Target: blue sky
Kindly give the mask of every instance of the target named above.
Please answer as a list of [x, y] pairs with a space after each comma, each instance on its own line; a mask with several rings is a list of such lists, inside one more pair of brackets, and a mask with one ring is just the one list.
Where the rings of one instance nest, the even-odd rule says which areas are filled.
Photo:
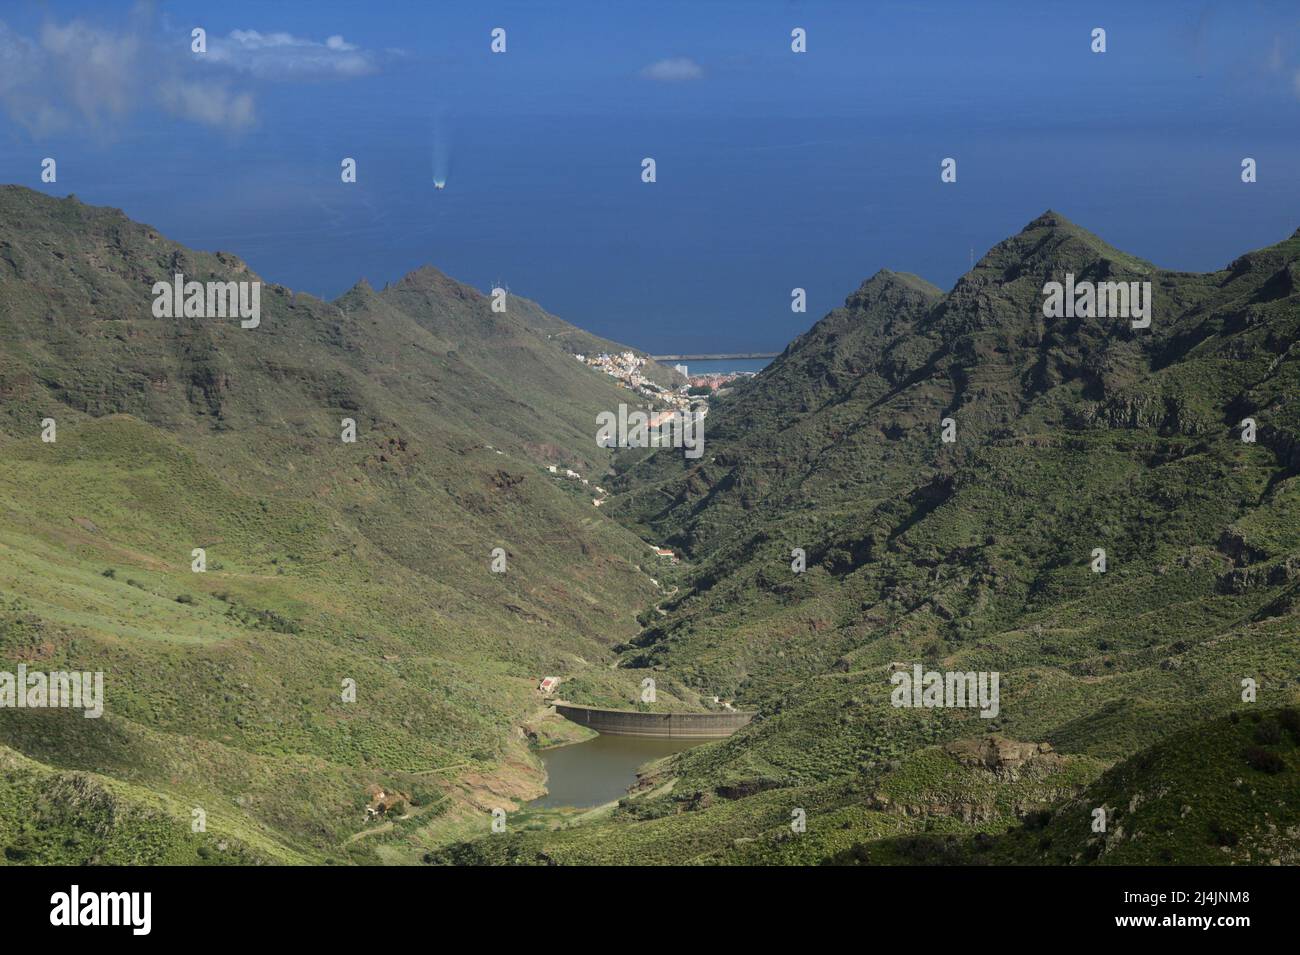
[[[724, 3], [249, 2], [128, 4], [9, 0], [0, 6], [0, 179], [115, 207], [190, 246], [238, 253], [267, 279], [332, 299], [364, 276], [378, 287], [427, 262], [480, 289], [501, 282], [584, 328], [655, 351], [778, 350], [881, 267], [917, 273], [947, 289], [976, 257], [1050, 206], [1121, 248], [1172, 269], [1218, 269], [1243, 251], [1283, 239], [1300, 225], [1300, 7], [1293, 3]], [[451, 164], [446, 190], [432, 189], [435, 151]], [[807, 288], [808, 314], [790, 313], [790, 289]], [[40, 183], [40, 160], [58, 159], [58, 183]], [[193, 27], [207, 30], [209, 54], [190, 53]], [[958, 182], [940, 183], [940, 160], [957, 158]], [[1257, 159], [1259, 182], [1240, 182], [1241, 158]], [[807, 29], [808, 53], [790, 52], [792, 28]], [[358, 182], [340, 182], [342, 157], [357, 159]], [[489, 52], [492, 28], [507, 30], [507, 53]], [[1092, 28], [1107, 29], [1107, 53], [1090, 52]], [[641, 159], [656, 159], [658, 182], [641, 183]]]

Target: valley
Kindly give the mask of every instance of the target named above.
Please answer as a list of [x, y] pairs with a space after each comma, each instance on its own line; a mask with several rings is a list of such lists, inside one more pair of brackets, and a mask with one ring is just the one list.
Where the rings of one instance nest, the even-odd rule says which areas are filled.
[[[230, 253], [189, 250], [121, 213], [6, 185], [0, 204], [0, 670], [102, 672], [103, 715], [0, 708], [0, 843], [9, 862], [124, 863], [1067, 864], [1184, 861], [1296, 863], [1300, 626], [1299, 235], [1242, 255], [1213, 274], [1162, 271], [1049, 210], [988, 252], [947, 293], [908, 273], [878, 272], [758, 373], [709, 398], [702, 449], [606, 447], [596, 439], [599, 418], [640, 399], [579, 356], [626, 352], [513, 295], [504, 314], [483, 294], [426, 265], [377, 291], [363, 280], [332, 302], [274, 284]], [[554, 714], [538, 683], [552, 675], [572, 705], [662, 714], [754, 712], [732, 736], [689, 746], [645, 746], [598, 735]], [[154, 313], [151, 288], [177, 274], [199, 283], [260, 282], [258, 323]], [[1046, 316], [1042, 289], [1069, 276], [1084, 282], [1150, 282], [1149, 327], [1083, 312]], [[954, 675], [976, 695], [895, 705], [896, 674]], [[646, 380], [681, 387], [671, 370], [644, 360]]]

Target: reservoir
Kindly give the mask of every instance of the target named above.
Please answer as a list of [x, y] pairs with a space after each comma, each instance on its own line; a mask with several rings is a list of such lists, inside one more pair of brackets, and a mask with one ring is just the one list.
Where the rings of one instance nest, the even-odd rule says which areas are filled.
[[636, 780], [636, 770], [646, 763], [708, 741], [700, 739], [664, 739], [607, 735], [599, 735], [587, 741], [544, 750], [539, 753], [547, 772], [547, 795], [528, 804], [530, 808], [578, 807], [589, 808], [621, 798]]

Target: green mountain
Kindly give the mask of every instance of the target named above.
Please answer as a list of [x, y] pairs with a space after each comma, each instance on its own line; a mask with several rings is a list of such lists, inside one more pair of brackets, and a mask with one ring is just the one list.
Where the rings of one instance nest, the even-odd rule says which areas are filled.
[[[0, 741], [7, 787], [32, 788], [34, 778], [105, 792], [147, 818], [171, 809], [172, 839], [141, 843], [135, 861], [221, 860], [230, 856], [288, 860], [379, 859], [390, 836], [348, 842], [366, 827], [371, 790], [401, 793], [410, 812], [389, 828], [416, 833], [537, 794], [543, 776], [519, 729], [539, 711], [538, 676], [594, 670], [569, 695], [582, 703], [635, 700], [636, 676], [606, 669], [610, 646], [637, 634], [636, 614], [658, 594], [644, 543], [596, 510], [590, 487], [546, 471], [552, 463], [599, 484], [611, 458], [595, 441], [595, 416], [632, 396], [552, 339], [585, 335], [519, 298], [498, 314], [480, 293], [426, 267], [378, 293], [362, 282], [333, 304], [269, 283], [262, 287], [260, 326], [242, 329], [238, 319], [156, 318], [151, 289], [158, 280], [259, 280], [239, 258], [190, 250], [115, 211], [6, 186], [0, 189], [0, 654], [0, 670], [103, 670], [107, 704], [100, 720], [65, 710], [0, 709]], [[46, 845], [72, 810], [56, 800], [47, 813], [0, 814], [0, 839], [28, 862], [122, 858], [95, 842], [74, 851]], [[210, 835], [196, 845], [189, 827], [194, 807], [205, 811]], [[104, 844], [136, 841], [126, 830], [101, 834]], [[507, 552], [507, 572], [490, 571], [496, 547]], [[206, 572], [192, 572], [193, 549], [206, 550]], [[356, 443], [342, 441], [344, 418], [355, 421]], [[680, 705], [668, 680], [660, 690], [666, 706]], [[343, 702], [344, 680], [356, 681], [356, 702]], [[41, 441], [45, 418], [55, 421], [55, 442]]]
[[[724, 742], [692, 749], [655, 771], [672, 788], [645, 793], [597, 827], [461, 847], [458, 858], [596, 860], [823, 861], [851, 851], [868, 860], [915, 861], [871, 846], [929, 831], [989, 838], [1080, 793], [1105, 768], [1176, 738], [1219, 740], [1212, 757], [1235, 767], [1239, 744], [1217, 735], [1224, 715], [1297, 702], [1300, 635], [1300, 297], [1300, 233], [1207, 275], [1167, 271], [1115, 249], [1052, 211], [993, 249], [946, 295], [913, 276], [882, 271], [796, 341], [764, 373], [713, 404], [700, 460], [664, 451], [622, 463], [611, 514], [686, 553], [690, 569], [657, 618], [620, 649], [622, 667], [670, 672], [685, 684], [759, 710], [752, 724]], [[892, 705], [892, 674], [920, 664], [928, 671], [999, 673], [1001, 701], [995, 719], [968, 708], [911, 709]], [[1129, 317], [1046, 318], [1044, 288], [1068, 277], [1075, 283], [1150, 282], [1151, 326], [1136, 329]], [[949, 749], [990, 738], [1043, 753], [1031, 777], [1046, 788], [975, 797], [984, 768], [966, 766]], [[1214, 781], [1170, 773], [1172, 792], [1196, 793]], [[1087, 813], [1070, 820], [1077, 846], [1089, 837]], [[1278, 838], [1289, 846], [1250, 857], [1294, 854], [1293, 827]], [[1274, 791], [1295, 797], [1295, 776], [1282, 774]], [[796, 808], [807, 812], [806, 833], [789, 828]], [[1256, 441], [1242, 441], [1245, 418], [1255, 421]], [[901, 813], [892, 786], [910, 790]], [[1247, 680], [1259, 702], [1242, 702]]]
[[[1123, 253], [1051, 211], [993, 249], [947, 294], [907, 273], [878, 272], [758, 376], [710, 402], [703, 456], [598, 448], [595, 415], [636, 399], [573, 354], [618, 349], [511, 295], [502, 314], [482, 294], [426, 267], [377, 292], [363, 281], [333, 303], [265, 283], [258, 328], [232, 318], [154, 317], [155, 281], [259, 281], [236, 256], [191, 251], [114, 211], [0, 186], [0, 671], [103, 670], [105, 715], [0, 707], [0, 847], [7, 862], [1018, 863], [1295, 861], [1295, 706], [1300, 700], [1300, 365], [1299, 234], [1208, 274], [1173, 273]], [[758, 713], [740, 733], [653, 764], [628, 799], [588, 812], [519, 809], [543, 784], [535, 745], [579, 733], [546, 716], [536, 679], [559, 674], [572, 702], [629, 707], [652, 670], [662, 709], [704, 709], [717, 696]], [[999, 675], [998, 709], [895, 707], [895, 680], [914, 669]], [[1151, 283], [1150, 327], [1123, 316], [1047, 317], [1046, 283]], [[686, 558], [680, 568], [652, 563], [648, 543], [666, 543]], [[493, 808], [512, 810], [507, 834], [487, 834]], [[1091, 830], [1096, 807], [1108, 809], [1108, 832]], [[615, 492], [597, 508], [592, 484]], [[490, 569], [499, 546], [509, 569]]]

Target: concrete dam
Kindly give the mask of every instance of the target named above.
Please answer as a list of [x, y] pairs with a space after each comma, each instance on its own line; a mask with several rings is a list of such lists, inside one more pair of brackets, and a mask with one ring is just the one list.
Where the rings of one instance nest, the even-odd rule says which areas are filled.
[[646, 737], [668, 739], [721, 739], [729, 736], [749, 722], [755, 714], [751, 712], [727, 711], [699, 713], [655, 713], [626, 710], [601, 709], [558, 702], [553, 705], [558, 714], [571, 721], [605, 735]]

